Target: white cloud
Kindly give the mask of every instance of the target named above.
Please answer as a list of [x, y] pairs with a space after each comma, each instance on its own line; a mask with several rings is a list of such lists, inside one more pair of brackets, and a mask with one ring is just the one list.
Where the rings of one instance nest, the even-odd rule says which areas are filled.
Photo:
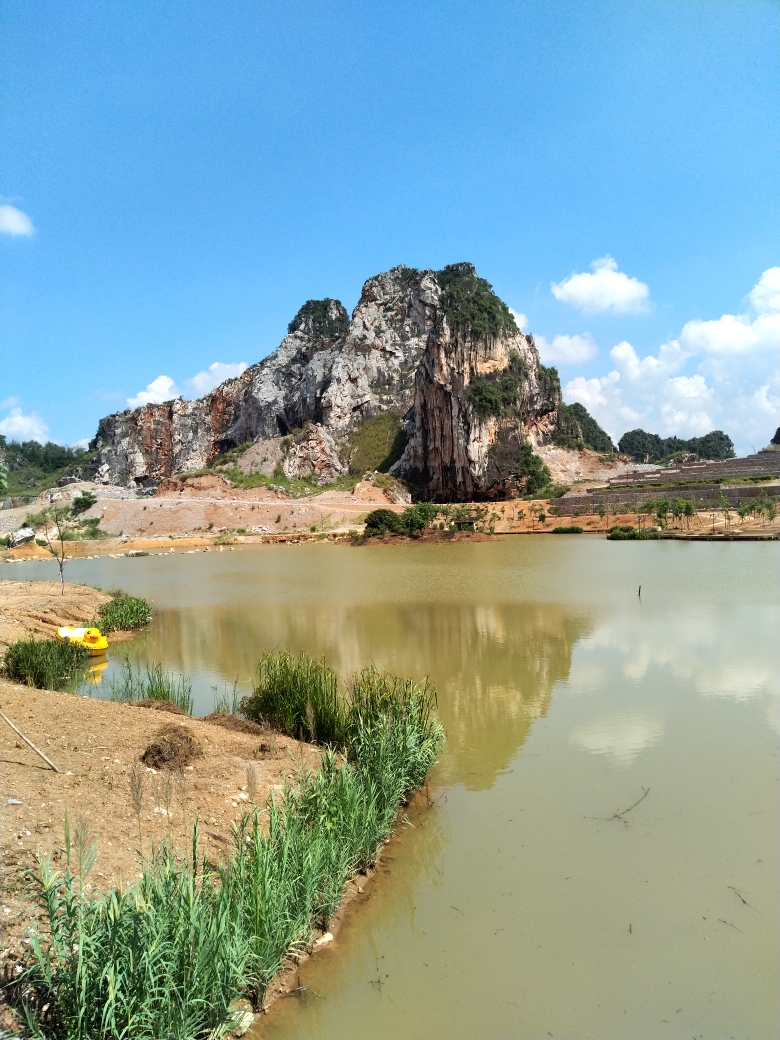
[[134, 397], [127, 397], [127, 405], [133, 409], [150, 404], [159, 404], [181, 396], [179, 391], [174, 382], [169, 376], [161, 374]]
[[620, 385], [621, 374], [614, 369], [604, 377], [587, 379], [579, 376], [569, 381], [563, 388], [563, 398], [566, 403], [581, 402], [611, 437], [615, 443], [627, 429], [635, 427], [643, 417], [643, 413], [637, 411], [624, 402]]
[[556, 335], [550, 343], [542, 336], [535, 336], [534, 339], [542, 361], [547, 365], [567, 365], [582, 364], [595, 357], [598, 352], [597, 346], [588, 333], [580, 335]]
[[678, 342], [674, 340], [663, 344], [660, 348], [657, 356], [649, 355], [640, 360], [633, 346], [625, 340], [617, 344], [610, 352], [610, 357], [625, 381], [643, 391], [656, 387], [673, 374], [680, 370], [688, 359], [688, 355], [682, 351]]
[[775, 266], [764, 271], [759, 281], [749, 294], [750, 303], [757, 314], [772, 313], [780, 313], [780, 267]]
[[686, 323], [680, 337], [683, 348], [691, 353], [708, 357], [742, 356], [767, 352], [777, 352], [780, 347], [780, 267], [774, 267], [765, 271], [748, 297], [756, 316], [752, 321], [748, 314], [735, 315], [725, 314], [716, 320], [702, 321], [696, 320]]
[[0, 433], [8, 439], [20, 441], [34, 440], [44, 444], [50, 439], [47, 425], [40, 417], [34, 414], [25, 415], [20, 407], [14, 407], [6, 417], [0, 421]]
[[510, 307], [508, 309], [514, 318], [518, 328], [520, 331], [524, 331], [528, 326], [528, 319], [526, 315]]
[[703, 376], [698, 374], [690, 377], [680, 376], [668, 380], [663, 388], [664, 400], [661, 407], [662, 426], [667, 430], [680, 431], [689, 435], [702, 435], [712, 430], [715, 424], [707, 409], [714, 396], [714, 390], [708, 386]]
[[571, 742], [595, 754], [602, 754], [616, 758], [626, 763], [630, 762], [643, 750], [658, 742], [663, 735], [664, 729], [661, 720], [650, 715], [636, 713], [627, 716], [614, 715], [573, 730], [570, 736]]
[[618, 270], [617, 262], [608, 255], [591, 263], [592, 273], [585, 272], [575, 273], [558, 283], [551, 283], [551, 290], [556, 299], [576, 307], [587, 313], [595, 313], [611, 311], [617, 313], [640, 312], [648, 309], [649, 288], [646, 284]]
[[192, 388], [196, 396], [204, 396], [228, 379], [240, 376], [248, 367], [245, 362], [233, 363], [225, 363], [215, 362], [209, 366], [208, 371], [201, 371], [187, 381], [187, 385]]
[[78, 449], [87, 450], [89, 446], [90, 440], [89, 437], [82, 438], [70, 445], [70, 447], [74, 449]]
[[13, 206], [6, 204], [0, 205], [0, 233], [15, 236], [22, 236], [29, 237], [33, 235], [34, 229], [31, 219], [27, 214]]
[[21, 405], [21, 401], [18, 397], [14, 396], [10, 396], [0, 402], [0, 411], [5, 411], [15, 406]]

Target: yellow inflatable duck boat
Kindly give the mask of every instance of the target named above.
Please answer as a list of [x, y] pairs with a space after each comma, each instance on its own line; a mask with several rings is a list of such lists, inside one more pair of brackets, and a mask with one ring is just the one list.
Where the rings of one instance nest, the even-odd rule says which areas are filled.
[[96, 628], [78, 628], [63, 626], [57, 629], [57, 638], [62, 641], [77, 644], [87, 649], [92, 657], [103, 655], [108, 647], [108, 639]]

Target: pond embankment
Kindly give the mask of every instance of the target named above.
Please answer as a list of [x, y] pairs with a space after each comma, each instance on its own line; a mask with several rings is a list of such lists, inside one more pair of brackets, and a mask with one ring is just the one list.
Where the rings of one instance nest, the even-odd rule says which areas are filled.
[[[350, 879], [371, 872], [400, 809], [423, 780], [444, 742], [441, 727], [431, 714], [435, 698], [431, 687], [367, 668], [344, 684], [323, 663], [282, 653], [263, 656], [253, 694], [241, 704], [241, 714], [222, 713], [196, 720], [166, 700], [119, 703], [31, 688], [0, 679], [0, 704], [33, 748], [10, 727], [0, 728], [0, 756], [4, 764], [3, 834], [3, 890], [4, 946], [1, 959], [7, 1000], [45, 1035], [83, 1036], [164, 1036], [222, 1036], [251, 1018], [240, 998], [258, 1009], [285, 987], [268, 988], [289, 959], [330, 940], [329, 923], [355, 886]], [[19, 1028], [6, 1005], [4, 1027]], [[147, 670], [149, 681], [165, 677]]]

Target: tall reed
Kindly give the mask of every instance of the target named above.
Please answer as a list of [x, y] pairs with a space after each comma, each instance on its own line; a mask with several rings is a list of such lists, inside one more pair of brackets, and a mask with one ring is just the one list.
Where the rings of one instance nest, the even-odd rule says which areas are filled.
[[160, 664], [147, 663], [143, 668], [139, 665], [134, 665], [126, 655], [119, 675], [108, 679], [106, 684], [111, 700], [123, 702], [132, 702], [146, 699], [170, 701], [190, 715], [194, 705], [191, 680], [187, 676], [165, 671]]

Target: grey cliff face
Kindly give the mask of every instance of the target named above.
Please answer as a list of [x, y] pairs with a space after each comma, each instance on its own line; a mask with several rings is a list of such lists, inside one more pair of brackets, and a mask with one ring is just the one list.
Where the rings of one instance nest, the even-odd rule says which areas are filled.
[[[393, 472], [407, 480], [420, 494], [464, 498], [507, 486], [517, 453], [512, 444], [545, 442], [554, 428], [560, 392], [541, 367], [533, 339], [517, 331], [507, 309], [470, 265], [456, 265], [441, 272], [397, 267], [367, 280], [351, 318], [337, 300], [308, 301], [294, 318], [276, 351], [198, 401], [177, 400], [108, 416], [100, 422], [94, 444], [99, 451], [97, 479], [107, 482], [148, 484], [173, 474], [201, 469], [232, 446], [296, 435], [283, 465], [289, 476], [306, 475], [326, 484], [345, 471], [338, 446], [361, 421], [389, 411], [403, 416], [408, 446]], [[509, 369], [518, 376], [514, 405], [489, 415], [472, 401], [474, 380], [495, 381]], [[499, 324], [486, 331], [469, 295], [476, 286], [476, 297]]]

